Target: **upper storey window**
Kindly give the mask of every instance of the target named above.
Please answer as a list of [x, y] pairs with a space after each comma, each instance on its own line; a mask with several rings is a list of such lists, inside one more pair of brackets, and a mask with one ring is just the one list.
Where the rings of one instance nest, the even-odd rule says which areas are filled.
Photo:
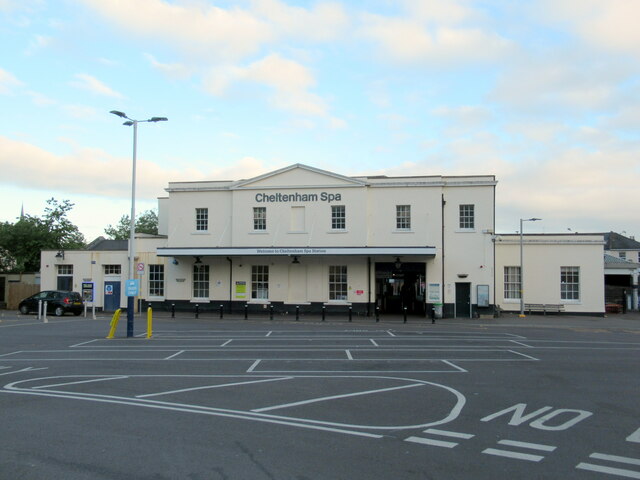
[[459, 229], [465, 229], [469, 230], [475, 228], [475, 205], [471, 204], [464, 205], [459, 205]]
[[331, 206], [331, 226], [332, 230], [346, 230], [346, 214], [344, 205]]
[[253, 229], [259, 231], [263, 231], [267, 229], [266, 218], [266, 207], [253, 207]]
[[208, 208], [196, 208], [195, 217], [196, 231], [208, 231]]
[[396, 205], [396, 228], [399, 230], [411, 230], [411, 205]]

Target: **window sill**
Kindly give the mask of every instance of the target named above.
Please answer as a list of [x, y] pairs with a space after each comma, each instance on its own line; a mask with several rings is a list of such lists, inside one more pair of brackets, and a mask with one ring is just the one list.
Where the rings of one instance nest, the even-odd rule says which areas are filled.
[[397, 229], [393, 231], [392, 230], [392, 234], [411, 234], [415, 233], [413, 230], [409, 229]]
[[311, 303], [306, 301], [297, 302], [293, 302], [287, 301], [282, 303], [285, 305], [311, 305]]
[[270, 232], [266, 230], [251, 230], [250, 232], [249, 230], [249, 235], [260, 235], [269, 234]]
[[329, 234], [342, 234], [349, 233], [347, 229], [333, 229], [326, 232]]
[[211, 300], [207, 298], [192, 298], [190, 301], [190, 303], [199, 303], [197, 304], [204, 303], [211, 303]]
[[465, 228], [461, 229], [457, 229], [453, 232], [458, 233], [476, 233], [476, 229], [474, 228], [464, 229]]
[[353, 303], [345, 300], [331, 300], [322, 304], [326, 306], [336, 305], [345, 306], [349, 306]]
[[190, 234], [194, 235], [210, 235], [210, 233], [207, 229], [206, 231], [195, 231]]
[[247, 304], [268, 305], [269, 305], [272, 303], [268, 300], [252, 299], [251, 299], [247, 301]]

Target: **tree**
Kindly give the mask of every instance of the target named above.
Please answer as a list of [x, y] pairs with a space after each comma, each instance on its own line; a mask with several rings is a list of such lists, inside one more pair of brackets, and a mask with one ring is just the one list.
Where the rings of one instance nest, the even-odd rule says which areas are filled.
[[[158, 235], [158, 218], [157, 213], [153, 210], [148, 210], [139, 215], [136, 221], [135, 228], [135, 233], [145, 233], [154, 235]], [[114, 227], [110, 223], [104, 231], [111, 239], [118, 240], [125, 240], [130, 238], [130, 217], [127, 215], [123, 215]]]
[[40, 270], [40, 250], [52, 249], [67, 250], [85, 247], [85, 239], [78, 229], [67, 217], [67, 213], [72, 209], [73, 205], [68, 199], [60, 202], [51, 197], [47, 202], [44, 215], [40, 217], [25, 215], [21, 216], [16, 223], [4, 222], [0, 224], [0, 271], [21, 273], [28, 272], [36, 272]]

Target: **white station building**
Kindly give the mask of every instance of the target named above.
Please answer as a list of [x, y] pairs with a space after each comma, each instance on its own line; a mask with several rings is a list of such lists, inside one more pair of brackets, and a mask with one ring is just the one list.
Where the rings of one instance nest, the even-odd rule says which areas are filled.
[[[518, 311], [520, 290], [519, 236], [494, 234], [496, 182], [495, 176], [370, 176], [348, 177], [300, 164], [296, 164], [255, 178], [233, 181], [170, 182], [167, 196], [159, 199], [159, 236], [137, 235], [135, 266], [140, 285], [139, 300], [157, 307], [205, 311], [223, 308], [225, 312], [260, 311], [290, 312], [367, 315], [403, 314], [423, 316], [467, 317], [492, 314], [497, 306], [504, 310]], [[524, 272], [527, 302], [561, 304], [565, 313], [604, 314], [603, 235], [570, 235], [540, 238], [526, 235]], [[126, 242], [102, 241], [82, 251], [42, 251], [42, 290], [71, 284], [76, 292], [92, 284], [94, 305], [108, 311], [127, 305], [124, 287], [128, 263]]]

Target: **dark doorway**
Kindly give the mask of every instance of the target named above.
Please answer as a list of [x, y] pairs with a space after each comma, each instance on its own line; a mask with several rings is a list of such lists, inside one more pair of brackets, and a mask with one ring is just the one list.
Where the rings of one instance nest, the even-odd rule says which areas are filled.
[[105, 281], [104, 288], [104, 303], [103, 307], [104, 311], [109, 312], [113, 312], [120, 308], [121, 285], [121, 281]]
[[57, 290], [68, 291], [72, 291], [73, 289], [73, 277], [71, 276], [58, 276], [57, 279]]
[[456, 283], [455, 286], [456, 298], [455, 305], [456, 309], [455, 312], [455, 316], [461, 318], [471, 318], [471, 283]]
[[383, 314], [403, 314], [405, 307], [407, 314], [414, 315], [423, 315], [425, 311], [424, 301], [426, 272], [424, 263], [396, 263], [376, 263], [376, 305]]

